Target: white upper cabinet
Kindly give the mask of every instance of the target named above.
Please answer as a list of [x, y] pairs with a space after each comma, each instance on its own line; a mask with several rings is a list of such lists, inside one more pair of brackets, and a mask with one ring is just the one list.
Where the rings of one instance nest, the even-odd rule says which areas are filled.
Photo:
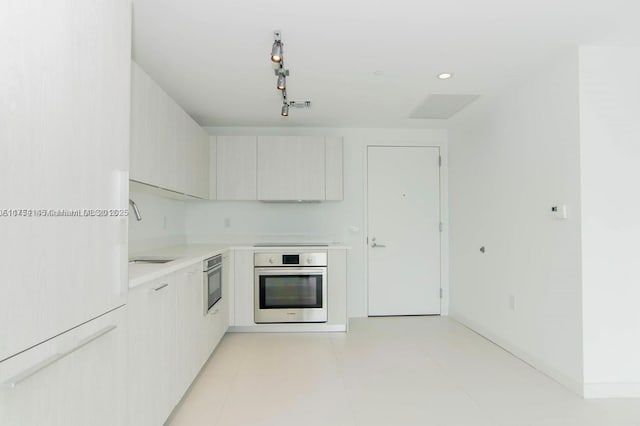
[[343, 143], [341, 137], [325, 137], [325, 165], [326, 169], [325, 178], [325, 199], [329, 201], [339, 201], [343, 200]]
[[198, 137], [194, 139], [195, 146], [189, 151], [194, 153], [194, 161], [186, 164], [193, 164], [193, 171], [189, 172], [189, 167], [187, 167], [187, 176], [193, 176], [193, 180], [189, 186], [187, 192], [204, 199], [209, 198], [209, 160], [210, 156], [209, 151], [209, 134], [194, 122], [197, 126], [195, 129]]
[[257, 185], [256, 178], [257, 138], [254, 136], [217, 136], [217, 141], [211, 142], [216, 144], [217, 200], [257, 200]]
[[155, 83], [132, 61], [131, 80], [131, 133], [130, 156], [130, 179], [141, 182], [157, 182], [161, 180], [159, 176], [161, 168], [156, 163], [156, 159], [160, 156], [158, 140], [159, 128], [155, 123], [153, 118], [159, 116], [159, 100], [161, 92], [155, 87]]
[[202, 198], [209, 198], [209, 150], [207, 133], [136, 64], [132, 61], [131, 106], [131, 140], [130, 179], [176, 192]]
[[[7, 216], [0, 219], [0, 257], [2, 261], [2, 283], [0, 287], [0, 361], [122, 305], [126, 301], [127, 281], [127, 218], [115, 214], [128, 209], [127, 169], [129, 153], [131, 4], [128, 0], [56, 1], [3, 1], [0, 14], [0, 38], [3, 43], [0, 74], [0, 193]], [[67, 216], [41, 216], [43, 210], [49, 215], [51, 210]], [[112, 216], [90, 216], [110, 211]]]
[[218, 136], [211, 138], [210, 189], [210, 198], [220, 200], [304, 201], [343, 200], [343, 146], [342, 137], [305, 136]]
[[325, 200], [325, 148], [324, 137], [304, 136], [258, 136], [257, 165], [258, 199], [266, 201], [287, 200]]

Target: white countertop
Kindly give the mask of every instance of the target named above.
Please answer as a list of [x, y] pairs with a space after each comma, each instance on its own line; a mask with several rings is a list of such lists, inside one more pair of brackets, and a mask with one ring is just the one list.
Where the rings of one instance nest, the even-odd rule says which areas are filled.
[[163, 264], [129, 263], [129, 288], [133, 288], [139, 285], [197, 263], [201, 263], [203, 260], [221, 253], [231, 247], [228, 245], [196, 245], [184, 245], [168, 247], [130, 254], [130, 258], [140, 256], [152, 256], [175, 257], [175, 260]]
[[338, 243], [333, 243], [326, 246], [301, 246], [254, 247], [253, 243], [248, 244], [194, 244], [173, 246], [133, 253], [130, 254], [130, 258], [141, 256], [159, 256], [177, 258], [174, 260], [163, 264], [131, 263], [128, 264], [129, 270], [128, 274], [129, 280], [129, 288], [133, 288], [139, 285], [187, 267], [196, 263], [200, 263], [204, 260], [230, 249], [237, 249], [263, 251], [282, 250], [305, 250], [322, 249], [326, 250], [337, 249], [349, 249], [350, 247], [342, 245]]

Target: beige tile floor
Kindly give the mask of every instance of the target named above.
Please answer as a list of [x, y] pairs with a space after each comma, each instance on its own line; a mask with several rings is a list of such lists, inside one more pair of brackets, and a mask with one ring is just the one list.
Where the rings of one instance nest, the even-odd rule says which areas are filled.
[[492, 343], [447, 317], [388, 317], [351, 320], [350, 333], [226, 334], [168, 424], [175, 426], [447, 426], [640, 426], [640, 399], [600, 400], [584, 400]]

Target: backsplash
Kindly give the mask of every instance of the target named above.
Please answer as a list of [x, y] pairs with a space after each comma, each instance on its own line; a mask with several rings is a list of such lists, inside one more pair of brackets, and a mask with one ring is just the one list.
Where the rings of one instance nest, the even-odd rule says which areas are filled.
[[350, 217], [344, 203], [338, 202], [308, 203], [267, 203], [251, 201], [247, 202], [201, 202], [188, 202], [187, 230], [187, 239], [192, 243], [226, 242], [235, 243], [307, 241], [322, 242], [346, 242], [354, 236], [349, 231], [349, 223], [358, 223], [359, 216]]
[[186, 243], [186, 202], [163, 197], [150, 193], [138, 191], [130, 191], [130, 198], [138, 205], [143, 221], [137, 221], [130, 207], [129, 224], [129, 254], [149, 249]]

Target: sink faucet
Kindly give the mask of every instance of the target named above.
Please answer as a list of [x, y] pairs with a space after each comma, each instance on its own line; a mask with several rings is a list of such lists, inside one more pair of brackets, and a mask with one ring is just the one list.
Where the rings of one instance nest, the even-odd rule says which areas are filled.
[[136, 204], [132, 199], [129, 199], [129, 203], [132, 207], [137, 221], [141, 221], [142, 219], [140, 212], [137, 205]]

